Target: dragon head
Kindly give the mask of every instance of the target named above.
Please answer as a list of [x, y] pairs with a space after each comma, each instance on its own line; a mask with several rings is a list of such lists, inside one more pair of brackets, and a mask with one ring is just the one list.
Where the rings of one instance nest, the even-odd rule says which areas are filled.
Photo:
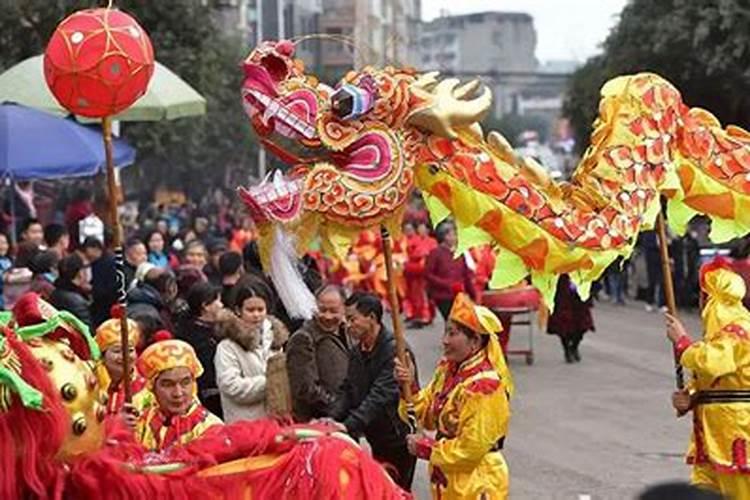
[[318, 232], [326, 243], [344, 241], [363, 228], [386, 224], [400, 225], [399, 214], [404, 208], [414, 184], [414, 169], [421, 158], [420, 150], [429, 134], [455, 138], [457, 128], [472, 126], [489, 110], [492, 95], [486, 88], [478, 95], [478, 81], [459, 86], [457, 80], [438, 81], [435, 73], [419, 75], [411, 69], [365, 67], [359, 72], [351, 71], [333, 88], [305, 73], [303, 62], [294, 58], [295, 46], [291, 41], [265, 42], [251, 52], [244, 64], [245, 78], [242, 89], [243, 104], [264, 147], [291, 167], [285, 177], [278, 172], [260, 184], [241, 191], [241, 195], [259, 226], [269, 222], [294, 226], [297, 234]]
[[477, 81], [459, 87], [457, 80], [438, 81], [435, 74], [418, 75], [413, 69], [388, 67], [378, 69], [368, 66], [359, 71], [350, 71], [334, 88], [305, 73], [303, 62], [294, 58], [295, 46], [291, 41], [265, 42], [252, 51], [244, 63], [245, 78], [242, 88], [243, 104], [263, 147], [291, 167], [284, 176], [278, 170], [258, 185], [240, 189], [240, 194], [261, 232], [260, 252], [264, 268], [269, 271], [289, 314], [309, 318], [315, 306], [312, 296], [304, 293], [305, 288], [294, 263], [294, 255], [306, 251], [313, 237], [320, 237], [323, 248], [329, 254], [345, 255], [352, 241], [362, 229], [384, 225], [396, 234], [400, 231], [401, 217], [414, 185], [416, 167], [430, 159], [429, 147], [440, 149], [434, 138], [455, 139], [462, 128], [470, 129], [490, 109], [491, 95], [487, 89], [480, 93]]

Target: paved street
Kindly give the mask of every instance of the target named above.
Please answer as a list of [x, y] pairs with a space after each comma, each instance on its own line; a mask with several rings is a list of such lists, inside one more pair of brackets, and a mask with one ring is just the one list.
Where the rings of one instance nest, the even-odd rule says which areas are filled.
[[[674, 382], [669, 348], [664, 333], [662, 314], [645, 312], [640, 302], [620, 308], [606, 303], [597, 305], [595, 312], [596, 332], [586, 336], [581, 347], [582, 363], [565, 365], [558, 339], [536, 331], [535, 339], [535, 364], [527, 367], [522, 356], [510, 358], [516, 384], [516, 395], [512, 403], [513, 413], [505, 453], [511, 472], [511, 499], [597, 500], [610, 499], [632, 499], [647, 485], [671, 479], [687, 479], [690, 471], [681, 458], [689, 436], [689, 421], [676, 419], [669, 401]], [[408, 338], [416, 352], [422, 381], [428, 379], [440, 354], [439, 337], [443, 322], [438, 322], [427, 330], [408, 330]], [[421, 462], [415, 482], [417, 499], [428, 498], [426, 466]], [[694, 314], [682, 317], [694, 338], [699, 335], [699, 317]], [[512, 332], [511, 346], [519, 346], [527, 339], [520, 327]]]

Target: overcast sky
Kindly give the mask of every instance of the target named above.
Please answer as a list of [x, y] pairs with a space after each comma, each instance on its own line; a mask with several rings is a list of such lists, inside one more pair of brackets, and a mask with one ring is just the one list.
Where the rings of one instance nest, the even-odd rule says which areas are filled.
[[422, 10], [423, 18], [428, 21], [440, 15], [441, 10], [445, 9], [451, 15], [487, 11], [525, 12], [533, 17], [537, 35], [537, 43], [536, 56], [542, 61], [554, 59], [572, 59], [582, 61], [599, 51], [598, 46], [606, 37], [611, 27], [616, 24], [619, 13], [628, 0], [422, 0]]

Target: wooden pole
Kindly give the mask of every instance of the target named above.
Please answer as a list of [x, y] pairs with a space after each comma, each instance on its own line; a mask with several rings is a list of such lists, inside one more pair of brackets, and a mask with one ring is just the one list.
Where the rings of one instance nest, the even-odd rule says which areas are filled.
[[[381, 236], [385, 261], [388, 291], [388, 298], [390, 306], [393, 325], [394, 335], [396, 343], [396, 353], [399, 360], [404, 367], [409, 367], [407, 355], [406, 344], [403, 322], [400, 313], [393, 268], [392, 247], [392, 241], [389, 232], [385, 226], [381, 225]], [[401, 388], [407, 407], [408, 423], [412, 433], [417, 432], [417, 423], [416, 414], [414, 408], [411, 387], [407, 384], [403, 384]]]
[[104, 140], [107, 176], [110, 219], [113, 229], [113, 244], [115, 253], [118, 293], [118, 303], [122, 305], [123, 309], [120, 319], [123, 377], [122, 382], [125, 402], [129, 403], [132, 401], [130, 356], [129, 335], [127, 317], [124, 307], [126, 303], [126, 288], [124, 268], [123, 241], [123, 229], [119, 219], [118, 210], [118, 198], [119, 192], [116, 179], [112, 147], [112, 118], [108, 116], [103, 118], [102, 124]]
[[[660, 212], [657, 218], [656, 224], [656, 228], [659, 240], [660, 251], [662, 268], [664, 293], [668, 310], [672, 316], [677, 316], [677, 310], [673, 284], [665, 223], [663, 214]], [[673, 352], [675, 371], [675, 379], [677, 388], [681, 391], [684, 387], [684, 374], [676, 349]]]

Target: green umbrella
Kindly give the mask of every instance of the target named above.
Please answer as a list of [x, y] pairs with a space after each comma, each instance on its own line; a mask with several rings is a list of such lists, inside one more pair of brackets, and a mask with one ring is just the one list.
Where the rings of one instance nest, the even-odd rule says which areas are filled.
[[[206, 100], [193, 88], [164, 66], [156, 62], [153, 76], [146, 94], [121, 114], [112, 117], [113, 120], [128, 121], [151, 121], [170, 120], [184, 117], [202, 115], [206, 113]], [[27, 59], [13, 66], [0, 75], [0, 102], [13, 102], [66, 117], [70, 113], [57, 102], [46, 84], [43, 72], [43, 55], [38, 55]], [[82, 122], [99, 121], [82, 117], [78, 117]]]

